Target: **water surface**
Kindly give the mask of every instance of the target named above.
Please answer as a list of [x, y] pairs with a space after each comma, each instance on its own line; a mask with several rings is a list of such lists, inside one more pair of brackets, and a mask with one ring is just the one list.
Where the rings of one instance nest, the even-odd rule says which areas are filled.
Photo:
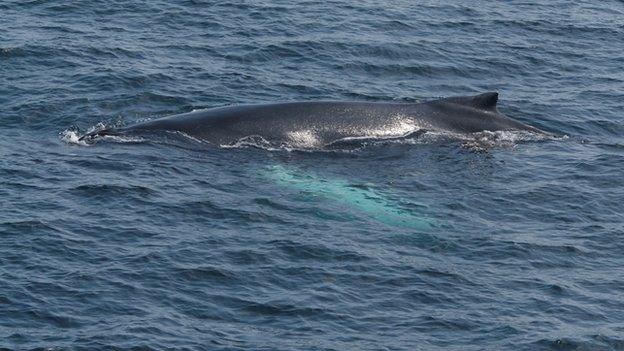
[[[624, 349], [623, 167], [624, 163], [624, 4], [620, 1], [453, 2], [358, 2], [308, 1], [295, 4], [280, 1], [246, 2], [155, 1], [66, 3], [42, 1], [2, 1], [0, 13], [0, 348], [26, 349], [399, 350], [605, 350]], [[232, 104], [303, 100], [420, 101], [444, 96], [474, 94], [492, 90], [501, 92], [500, 111], [527, 123], [568, 137], [558, 140], [526, 140], [510, 135], [490, 135], [475, 147], [453, 138], [424, 138], [368, 146], [347, 152], [308, 152], [254, 148], [218, 148], [181, 136], [111, 141], [86, 146], [73, 142], [72, 133], [103, 124], [128, 124], [191, 110]]]

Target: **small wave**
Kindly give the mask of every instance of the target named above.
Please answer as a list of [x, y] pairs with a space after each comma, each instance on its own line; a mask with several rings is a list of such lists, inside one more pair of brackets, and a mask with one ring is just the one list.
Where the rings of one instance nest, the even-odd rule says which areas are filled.
[[78, 193], [89, 196], [98, 196], [102, 194], [125, 196], [130, 196], [134, 195], [147, 196], [155, 194], [155, 190], [145, 186], [140, 185], [102, 184], [82, 184], [69, 189], [70, 192]]
[[0, 57], [8, 58], [12, 56], [18, 56], [24, 52], [24, 49], [20, 47], [3, 47], [1, 48], [0, 49]]

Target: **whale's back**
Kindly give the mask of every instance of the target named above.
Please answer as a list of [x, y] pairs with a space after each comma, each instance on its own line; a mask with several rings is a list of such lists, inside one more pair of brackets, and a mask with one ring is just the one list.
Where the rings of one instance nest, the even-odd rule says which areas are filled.
[[413, 117], [410, 113], [410, 104], [318, 101], [320, 102], [290, 102], [284, 103], [232, 106], [196, 111], [184, 114], [171, 116], [142, 123], [125, 128], [122, 132], [141, 132], [157, 130], [176, 130], [218, 144], [230, 144], [247, 137], [260, 137], [271, 142], [275, 141], [305, 146], [322, 146], [343, 138], [400, 136], [413, 129]]
[[481, 95], [462, 97], [454, 97], [421, 103], [349, 102], [324, 101], [279, 103], [229, 106], [195, 111], [148, 121], [117, 130], [108, 130], [92, 133], [82, 138], [108, 134], [143, 133], [155, 131], [177, 131], [219, 145], [230, 145], [246, 138], [259, 138], [266, 142], [280, 145], [285, 144], [301, 147], [322, 147], [343, 139], [372, 138], [397, 138], [422, 130], [427, 130], [458, 133], [474, 133], [483, 131], [522, 130], [541, 133], [539, 129], [527, 125], [507, 117], [497, 110], [498, 93], [486, 93]]

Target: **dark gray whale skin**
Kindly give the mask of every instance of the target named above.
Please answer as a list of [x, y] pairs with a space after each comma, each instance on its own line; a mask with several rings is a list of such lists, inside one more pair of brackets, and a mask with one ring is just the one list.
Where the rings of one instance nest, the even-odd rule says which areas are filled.
[[497, 110], [498, 93], [490, 92], [474, 96], [453, 97], [420, 103], [336, 102], [328, 101], [306, 102], [292, 102], [265, 104], [230, 106], [196, 111], [157, 119], [118, 129], [105, 129], [84, 135], [81, 139], [90, 139], [107, 135], [124, 135], [143, 134], [158, 131], [177, 131], [219, 145], [233, 144], [246, 137], [260, 137], [272, 143], [305, 143], [309, 146], [323, 147], [337, 141], [351, 138], [400, 137], [419, 130], [449, 132], [462, 134], [489, 131], [515, 130], [541, 133], [545, 132], [505, 116]]

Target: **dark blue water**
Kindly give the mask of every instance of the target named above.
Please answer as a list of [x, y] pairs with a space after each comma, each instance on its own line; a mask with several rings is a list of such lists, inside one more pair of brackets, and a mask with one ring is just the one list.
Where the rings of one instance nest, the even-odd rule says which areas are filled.
[[[0, 2], [0, 345], [10, 349], [393, 350], [624, 350], [624, 3], [617, 1], [452, 2], [307, 2], [99, 1], [7, 1]], [[436, 137], [370, 145], [353, 150], [325, 152], [214, 147], [182, 136], [112, 140], [88, 146], [76, 142], [76, 135], [99, 125], [126, 125], [167, 115], [228, 104], [302, 100], [417, 101], [447, 96], [475, 94], [491, 90], [501, 92], [500, 111], [524, 122], [567, 137], [550, 140], [526, 140], [513, 135], [491, 135], [472, 141]]]

